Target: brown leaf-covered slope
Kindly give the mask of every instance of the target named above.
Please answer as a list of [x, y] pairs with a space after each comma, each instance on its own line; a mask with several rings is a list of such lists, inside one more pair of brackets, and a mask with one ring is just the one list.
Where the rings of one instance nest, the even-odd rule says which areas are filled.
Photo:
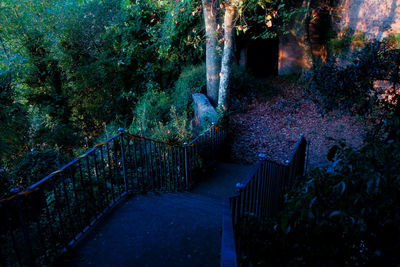
[[252, 103], [247, 107], [245, 112], [231, 116], [231, 124], [233, 135], [232, 154], [233, 159], [238, 161], [255, 162], [259, 153], [265, 153], [268, 158], [282, 163], [289, 159], [301, 134], [302, 132], [310, 143], [309, 163], [314, 166], [319, 165], [323, 165], [327, 163], [326, 156], [329, 148], [336, 142], [328, 139], [344, 139], [347, 144], [352, 147], [359, 147], [363, 141], [363, 136], [366, 130], [366, 125], [355, 117], [341, 114], [337, 111], [328, 113], [323, 115], [315, 104], [304, 96], [302, 88], [286, 81], [278, 80], [274, 80], [274, 85], [281, 88], [281, 94], [272, 98], [262, 100], [254, 99]]

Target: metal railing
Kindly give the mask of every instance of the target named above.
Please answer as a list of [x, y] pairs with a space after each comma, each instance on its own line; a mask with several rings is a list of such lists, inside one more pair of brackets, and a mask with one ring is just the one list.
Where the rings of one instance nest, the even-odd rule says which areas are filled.
[[94, 226], [97, 221], [115, 206], [131, 192], [140, 191], [175, 191], [188, 189], [195, 181], [195, 173], [198, 168], [202, 168], [213, 158], [223, 142], [226, 133], [213, 126], [189, 143], [182, 145], [174, 145], [129, 134], [120, 129], [120, 133], [93, 148], [58, 170], [36, 183], [30, 186], [25, 190], [6, 199], [0, 200], [0, 266], [47, 266], [52, 265], [58, 256], [76, 244], [78, 240]]
[[265, 155], [260, 154], [259, 161], [255, 164], [251, 173], [243, 182], [236, 185], [237, 189], [237, 194], [227, 199], [224, 204], [222, 232], [221, 251], [221, 266], [226, 267], [233, 267], [237, 266], [237, 254], [240, 253], [240, 241], [235, 230], [240, 222], [248, 215], [260, 217], [270, 217], [274, 216], [279, 212], [281, 203], [280, 197], [284, 189], [293, 184], [294, 180], [304, 174], [305, 168], [305, 159], [307, 147], [307, 142], [302, 134], [289, 161], [288, 159], [285, 165], [274, 162], [266, 159]]

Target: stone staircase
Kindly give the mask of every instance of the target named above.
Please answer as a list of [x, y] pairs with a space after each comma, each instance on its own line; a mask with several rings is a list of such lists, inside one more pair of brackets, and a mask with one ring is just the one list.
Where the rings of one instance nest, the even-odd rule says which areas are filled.
[[74, 250], [72, 255], [62, 263], [66, 266], [162, 266], [219, 266], [220, 238], [222, 214], [222, 200], [235, 190], [235, 184], [245, 177], [250, 170], [252, 166], [224, 163], [219, 163], [206, 179], [191, 192], [181, 193], [149, 193], [141, 195], [136, 195], [126, 200], [96, 227]]

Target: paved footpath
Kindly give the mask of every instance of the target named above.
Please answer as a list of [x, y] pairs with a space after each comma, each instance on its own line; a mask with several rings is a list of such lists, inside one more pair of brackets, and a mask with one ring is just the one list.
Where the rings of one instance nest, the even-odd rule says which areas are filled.
[[251, 169], [252, 166], [226, 163], [219, 163], [206, 179], [201, 182], [191, 193], [165, 193], [161, 194], [149, 193], [142, 195], [136, 195], [126, 200], [90, 233], [75, 249], [73, 257], [65, 261], [65, 266], [110, 266], [114, 267], [125, 266], [151, 266], [192, 267], [219, 266], [220, 237], [222, 214], [222, 200], [234, 193], [236, 183], [244, 179]]

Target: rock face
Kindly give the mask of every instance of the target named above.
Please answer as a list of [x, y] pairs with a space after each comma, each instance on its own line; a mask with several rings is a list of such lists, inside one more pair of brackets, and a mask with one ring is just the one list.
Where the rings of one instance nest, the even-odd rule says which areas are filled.
[[386, 37], [391, 33], [400, 33], [400, 10], [397, 0], [341, 0], [338, 9], [339, 16], [338, 27], [340, 31], [346, 28], [350, 28], [356, 31], [365, 33], [369, 39], [376, 39], [380, 40], [385, 37]]
[[199, 93], [196, 93], [192, 95], [195, 114], [195, 118], [194, 123], [195, 128], [202, 130], [208, 127], [213, 123], [217, 123], [218, 119], [218, 115], [215, 109], [211, 104], [207, 97], [203, 94]]
[[[323, 62], [327, 56], [327, 49], [325, 44], [319, 43], [319, 38], [325, 34], [320, 27], [324, 21], [329, 20], [332, 24], [331, 26], [338, 36], [343, 35], [347, 30], [351, 30], [355, 33], [352, 35], [364, 34], [367, 40], [381, 40], [387, 37], [391, 34], [400, 34], [400, 1], [396, 0], [338, 0], [335, 8], [332, 13], [333, 17], [329, 18], [328, 13], [319, 13], [314, 9], [312, 14], [313, 20], [310, 24], [310, 33], [312, 45], [312, 55], [314, 59], [319, 59]], [[311, 67], [310, 62], [304, 49], [306, 45], [305, 41], [304, 14], [300, 12], [289, 27], [290, 27], [288, 34], [280, 38], [279, 50], [279, 73], [280, 75], [306, 71]], [[310, 0], [303, 0], [304, 3]]]

